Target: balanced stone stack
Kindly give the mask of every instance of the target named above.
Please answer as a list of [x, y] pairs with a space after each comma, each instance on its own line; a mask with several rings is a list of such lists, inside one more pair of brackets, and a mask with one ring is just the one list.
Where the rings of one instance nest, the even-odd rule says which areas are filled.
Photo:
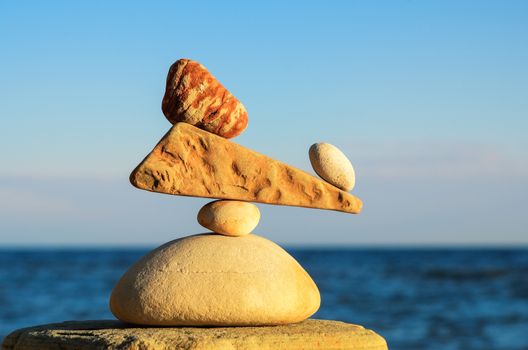
[[[167, 243], [152, 251], [135, 263], [121, 278], [113, 290], [110, 299], [110, 310], [120, 320], [129, 324], [153, 326], [227, 326], [235, 328], [218, 328], [218, 332], [185, 328], [172, 334], [166, 329], [136, 333], [152, 335], [139, 337], [143, 343], [113, 344], [113, 348], [164, 348], [145, 346], [156, 333], [165, 343], [176, 337], [183, 348], [226, 349], [242, 348], [364, 349], [386, 349], [386, 343], [380, 336], [359, 326], [348, 325], [333, 321], [305, 320], [315, 313], [320, 305], [320, 294], [314, 281], [296, 260], [275, 243], [252, 233], [260, 219], [260, 211], [253, 202], [334, 210], [350, 213], [360, 213], [362, 202], [348, 192], [354, 187], [355, 179], [352, 164], [338, 148], [326, 143], [314, 144], [309, 151], [310, 160], [315, 171], [324, 181], [305, 172], [229, 141], [244, 131], [249, 123], [245, 107], [199, 63], [181, 58], [170, 67], [161, 109], [173, 126], [130, 176], [131, 183], [138, 188], [167, 194], [211, 198], [217, 199], [203, 206], [197, 216], [198, 222], [212, 232], [184, 237]], [[23, 339], [34, 339], [43, 349], [46, 342], [57, 342], [57, 336], [73, 339], [68, 331], [84, 335], [70, 348], [91, 348], [82, 346], [88, 338], [99, 344], [116, 339], [130, 339], [131, 331], [116, 329], [112, 335], [75, 328], [55, 334], [51, 330], [57, 325], [50, 325], [46, 330], [49, 338], [44, 339], [39, 331], [28, 330]], [[15, 332], [8, 340], [16, 343], [21, 336]], [[280, 326], [270, 332], [260, 326]], [[186, 343], [181, 341], [181, 335], [189, 335]], [[255, 326], [253, 330], [233, 326]], [[256, 339], [255, 333], [265, 338]]]
[[199, 63], [182, 58], [170, 68], [162, 108], [165, 115], [174, 126], [147, 157], [133, 172], [130, 178], [133, 185], [141, 189], [179, 195], [220, 198], [204, 206], [198, 213], [198, 223], [213, 232], [181, 238], [159, 247], [140, 260], [123, 276], [114, 289], [110, 301], [111, 312], [120, 320], [135, 324], [173, 326], [254, 326], [287, 324], [303, 321], [316, 312], [320, 304], [320, 295], [316, 285], [308, 274], [293, 257], [273, 242], [251, 233], [259, 223], [260, 213], [257, 207], [248, 201], [339, 210], [352, 213], [360, 212], [361, 201], [347, 192], [354, 186], [354, 173], [351, 163], [337, 148], [328, 144], [314, 144], [309, 153], [314, 169], [327, 183], [302, 171], [245, 148], [228, 140], [244, 131], [248, 123], [248, 115], [243, 105], [230, 93]]

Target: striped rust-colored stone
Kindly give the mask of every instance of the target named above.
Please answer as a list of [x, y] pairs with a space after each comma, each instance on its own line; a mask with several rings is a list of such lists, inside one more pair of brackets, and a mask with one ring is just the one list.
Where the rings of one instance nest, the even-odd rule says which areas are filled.
[[184, 122], [226, 138], [231, 138], [240, 134], [246, 129], [248, 121], [248, 115], [244, 106], [200, 63], [187, 59], [180, 59], [172, 65], [167, 76], [166, 89], [162, 104], [162, 110], [164, 114], [171, 123]]

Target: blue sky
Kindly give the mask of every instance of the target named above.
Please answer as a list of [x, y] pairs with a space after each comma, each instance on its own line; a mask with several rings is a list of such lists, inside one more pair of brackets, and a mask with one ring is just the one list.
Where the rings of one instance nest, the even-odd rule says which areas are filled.
[[323, 211], [261, 205], [262, 219], [255, 232], [285, 244], [527, 244], [528, 138], [528, 1], [454, 1], [228, 2], [58, 2], [0, 1], [0, 245], [154, 244], [205, 230], [196, 223], [195, 214], [207, 200], [159, 195], [140, 191], [128, 184], [128, 175], [170, 127], [160, 110], [167, 70], [171, 63], [182, 56], [200, 61], [249, 109], [249, 128], [234, 141], [311, 172], [307, 152], [311, 143], [324, 141], [337, 145], [349, 156], [356, 169], [357, 183], [353, 193], [365, 200], [364, 212], [359, 216]]

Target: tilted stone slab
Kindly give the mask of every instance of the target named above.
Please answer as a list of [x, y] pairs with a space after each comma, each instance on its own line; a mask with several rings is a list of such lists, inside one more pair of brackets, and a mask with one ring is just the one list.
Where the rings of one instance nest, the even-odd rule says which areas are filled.
[[387, 345], [384, 339], [374, 332], [359, 326], [336, 321], [318, 320], [311, 319], [300, 323], [281, 326], [253, 327], [194, 328], [190, 327], [143, 328], [131, 326], [115, 321], [73, 321], [56, 324], [52, 324], [17, 330], [6, 337], [2, 345], [2, 350], [92, 350], [96, 349], [145, 350], [181, 350], [185, 349], [204, 350], [238, 349], [253, 350], [269, 349], [277, 350], [284, 349], [293, 350], [297, 349], [358, 350], [387, 350]]
[[168, 194], [201, 197], [238, 200], [275, 204], [334, 210], [351, 213], [359, 213], [363, 204], [360, 199], [303, 171], [246, 148], [216, 135], [185, 123], [176, 123], [153, 150], [131, 174], [130, 180], [133, 185], [141, 189]]

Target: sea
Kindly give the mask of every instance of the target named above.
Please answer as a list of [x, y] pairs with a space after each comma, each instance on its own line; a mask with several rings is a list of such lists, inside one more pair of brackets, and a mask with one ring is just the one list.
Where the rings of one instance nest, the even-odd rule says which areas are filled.
[[[361, 325], [376, 331], [386, 339], [390, 349], [473, 350], [505, 350], [528, 349], [528, 248], [508, 249], [372, 248], [286, 248], [310, 274], [320, 289], [322, 300], [321, 306], [314, 318], [338, 320]], [[113, 286], [130, 265], [147, 252], [149, 248], [135, 249], [94, 248], [90, 249], [12, 249], [0, 249], [0, 339], [17, 328], [69, 320], [113, 319], [108, 307], [108, 299]]]

